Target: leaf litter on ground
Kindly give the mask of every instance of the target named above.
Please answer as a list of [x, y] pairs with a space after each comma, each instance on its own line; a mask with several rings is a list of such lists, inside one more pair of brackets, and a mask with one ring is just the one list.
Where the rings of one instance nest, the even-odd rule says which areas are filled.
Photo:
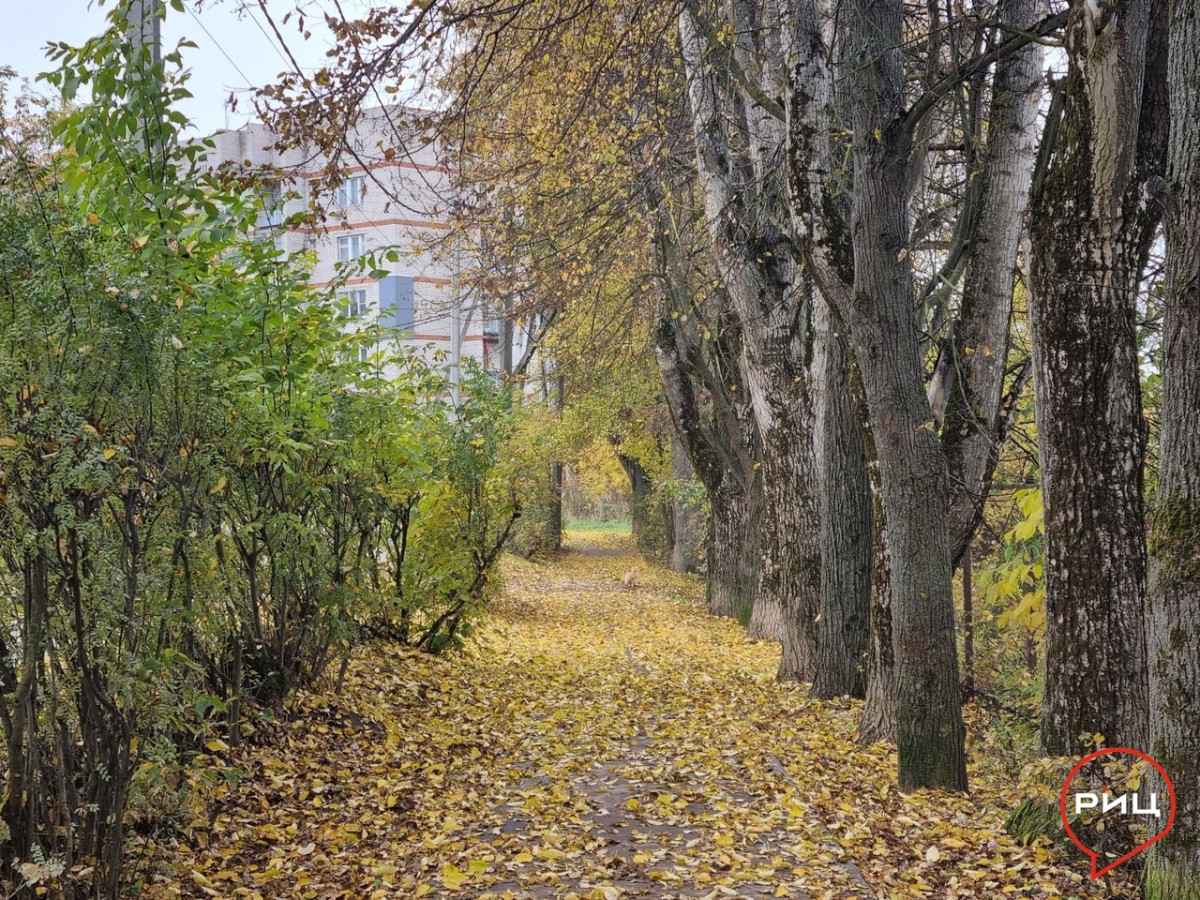
[[[241, 773], [239, 778], [193, 777], [192, 820], [174, 839], [145, 839], [134, 860], [149, 898], [475, 898], [593, 900], [758, 897], [827, 898], [1112, 897], [1112, 885], [1088, 882], [1085, 862], [1042, 845], [1021, 847], [1003, 832], [1003, 818], [1016, 802], [1016, 786], [976, 740], [970, 797], [931, 792], [902, 795], [895, 789], [895, 751], [856, 743], [860, 702], [810, 700], [803, 685], [775, 681], [780, 652], [772, 642], [747, 640], [736, 622], [707, 616], [698, 581], [640, 564], [627, 535], [572, 531], [567, 551], [542, 562], [505, 559], [503, 591], [476, 646], [457, 657], [439, 658], [391, 646], [370, 645], [356, 653], [340, 693], [308, 691], [291, 702], [287, 721], [238, 749], [213, 741], [211, 767]], [[625, 589], [622, 577], [635, 562], [643, 567], [637, 587]]]

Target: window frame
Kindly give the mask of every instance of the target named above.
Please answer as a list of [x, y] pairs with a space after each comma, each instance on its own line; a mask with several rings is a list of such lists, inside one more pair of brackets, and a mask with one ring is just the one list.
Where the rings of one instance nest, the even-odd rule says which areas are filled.
[[256, 218], [254, 230], [256, 235], [261, 237], [278, 235], [283, 229], [285, 200], [281, 183], [276, 182], [265, 186], [259, 192], [259, 200], [261, 208]]
[[392, 273], [379, 280], [378, 306], [381, 326], [415, 333], [417, 324], [417, 301], [414, 276], [400, 273]]
[[335, 196], [336, 204], [342, 208], [361, 205], [365, 194], [365, 177], [361, 175], [352, 175], [344, 178], [337, 188]]
[[338, 291], [337, 295], [339, 303], [344, 302], [346, 306], [344, 317], [352, 319], [358, 319], [368, 317], [373, 310], [373, 306], [367, 295], [367, 290], [360, 288], [350, 288], [345, 290]]
[[[361, 234], [339, 235], [337, 238], [338, 260], [340, 264], [347, 264], [355, 262], [366, 255], [366, 244], [365, 235]], [[356, 245], [359, 252], [352, 252]]]

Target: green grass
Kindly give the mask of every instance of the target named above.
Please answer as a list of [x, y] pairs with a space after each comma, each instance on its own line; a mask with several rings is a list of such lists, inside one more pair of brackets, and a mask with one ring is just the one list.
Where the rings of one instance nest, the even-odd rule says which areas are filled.
[[567, 530], [584, 531], [597, 531], [626, 534], [631, 534], [631, 523], [621, 521], [607, 521], [576, 520], [567, 522], [565, 526]]

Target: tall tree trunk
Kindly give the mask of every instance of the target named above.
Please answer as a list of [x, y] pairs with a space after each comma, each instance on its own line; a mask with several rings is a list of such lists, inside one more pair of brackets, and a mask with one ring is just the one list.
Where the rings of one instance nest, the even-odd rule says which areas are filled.
[[783, 653], [779, 675], [780, 679], [812, 680], [816, 653], [816, 622], [820, 593], [820, 538], [812, 439], [813, 414], [806, 401], [807, 384], [797, 384], [796, 365], [779, 359], [780, 355], [792, 356], [792, 334], [795, 324], [759, 323], [776, 334], [762, 338], [760, 346], [775, 350], [757, 357], [749, 352], [745, 368], [761, 437], [763, 514], [760, 536], [760, 580], [748, 629], [749, 636], [779, 639]]
[[893, 624], [896, 653], [897, 740], [900, 788], [938, 787], [962, 790], [967, 789], [948, 540], [948, 475], [926, 399], [907, 242], [910, 133], [902, 117], [905, 80], [902, 59], [903, 4], [897, 0], [852, 6], [849, 25], [851, 43], [871, 62], [851, 69], [855, 200], [851, 227], [856, 273], [855, 302], [844, 310], [862, 375], [878, 457], [891, 567]]
[[[970, 202], [978, 211], [967, 234], [969, 252], [959, 313], [952, 328], [949, 365], [937, 369], [950, 374], [955, 388], [949, 391], [942, 433], [951, 486], [949, 522], [952, 563], [957, 563], [979, 527], [1009, 418], [1001, 415], [1017, 254], [1035, 161], [1042, 60], [1040, 44], [1032, 43], [997, 64], [987, 122], [987, 145], [982, 163], [969, 182]], [[1029, 28], [1045, 10], [1045, 0], [1005, 0], [999, 12], [1004, 28]]]
[[[673, 536], [671, 550], [670, 567], [672, 571], [694, 573], [699, 567], [699, 551], [701, 547], [702, 510], [694, 499], [677, 495], [672, 498]], [[671, 445], [673, 479], [678, 486], [694, 481], [695, 474], [682, 442], [676, 434]]]
[[551, 500], [548, 521], [549, 539], [546, 546], [551, 550], [561, 550], [563, 542], [563, 502], [564, 464], [560, 462], [552, 462], [550, 466], [550, 482]]
[[906, 118], [903, 26], [904, 12], [901, 0], [856, 1], [842, 10], [849, 47], [845, 77], [852, 125], [853, 197], [848, 233], [853, 260], [846, 259], [847, 223], [839, 219], [823, 174], [828, 168], [826, 111], [830, 78], [820, 24], [811, 0], [796, 3], [789, 91], [789, 167], [796, 234], [820, 289], [847, 328], [861, 373], [878, 460], [891, 565], [893, 644], [896, 655], [896, 721], [900, 788], [932, 787], [966, 790], [964, 731], [961, 715], [948, 531], [948, 473], [926, 397], [908, 247], [908, 209], [913, 126]]
[[651, 476], [637, 458], [622, 453], [617, 449], [617, 456], [630, 482], [630, 496], [631, 530], [638, 550], [647, 561], [658, 561], [663, 541], [661, 514], [654, 501], [655, 486]]
[[1166, 218], [1167, 266], [1162, 370], [1164, 379], [1159, 481], [1150, 542], [1150, 564], [1146, 607], [1150, 693], [1150, 752], [1171, 776], [1179, 800], [1173, 830], [1151, 849], [1145, 875], [1145, 900], [1200, 900], [1200, 564], [1200, 130], [1200, 5], [1174, 0], [1170, 7], [1169, 44], [1169, 90], [1172, 121], [1166, 189]]
[[[548, 547], [552, 550], [561, 550], [563, 542], [563, 488], [564, 464], [560, 461], [553, 461], [550, 467], [551, 506], [548, 519], [549, 537]], [[565, 392], [565, 375], [559, 374], [553, 378], [553, 408], [559, 419], [561, 419]]]
[[21, 657], [14, 669], [17, 679], [11, 705], [6, 708], [6, 729], [7, 753], [3, 804], [0, 812], [9, 834], [3, 846], [17, 863], [29, 859], [32, 845], [37, 840], [41, 817], [34, 802], [36, 781], [40, 764], [37, 728], [39, 709], [38, 689], [40, 669], [47, 644], [47, 620], [50, 609], [51, 589], [47, 556], [36, 548], [25, 550], [22, 560], [21, 583], [22, 592]]
[[900, 244], [886, 236], [903, 235], [904, 209], [893, 197], [903, 193], [895, 171], [889, 179], [885, 170], [872, 191], [865, 176], [856, 180], [865, 199], [860, 208], [862, 220], [884, 223], [878, 232], [860, 228], [855, 255], [868, 275], [856, 285], [856, 292], [878, 315], [858, 325], [856, 339], [877, 447], [891, 566], [893, 624], [896, 653], [896, 714], [901, 790], [930, 786], [966, 790], [964, 735], [959, 702], [958, 669], [947, 527], [948, 487], [945, 463], [938, 446], [924, 394], [913, 307], [907, 264], [896, 264]]
[[866, 691], [872, 555], [872, 519], [871, 496], [862, 431], [850, 397], [848, 357], [825, 302], [818, 302], [816, 369], [821, 375], [816, 408], [816, 453], [820, 474], [821, 586], [818, 621], [817, 658], [812, 689], [812, 696], [823, 699], [844, 695], [864, 698]]
[[768, 156], [773, 136], [756, 131], [763, 123], [757, 113], [720, 92], [705, 59], [705, 43], [689, 11], [680, 14], [680, 39], [694, 126], [697, 168], [714, 257], [724, 285], [742, 325], [744, 369], [760, 439], [764, 504], [760, 584], [751, 621], [751, 634], [771, 635], [776, 609], [783, 652], [780, 679], [810, 679], [815, 655], [815, 622], [820, 590], [820, 557], [812, 439], [813, 415], [809, 375], [811, 351], [810, 292], [798, 284], [790, 240], [773, 217], [782, 200], [782, 185], [766, 173], [760, 157]]
[[1045, 513], [1046, 669], [1041, 740], [1047, 754], [1078, 755], [1085, 747], [1080, 735], [1101, 733], [1111, 746], [1143, 746], [1147, 735], [1147, 686], [1142, 604], [1145, 572], [1143, 473], [1145, 430], [1141, 406], [1135, 325], [1137, 295], [1161, 208], [1144, 197], [1143, 182], [1163, 172], [1166, 145], [1165, 0], [1129, 1], [1100, 6], [1082, 1], [1073, 6], [1067, 28], [1068, 68], [1063, 115], [1032, 221], [1031, 307], [1038, 434]]
[[849, 380], [849, 395], [862, 434], [871, 510], [871, 577], [869, 603], [869, 633], [866, 698], [859, 726], [859, 741], [865, 745], [896, 742], [896, 650], [894, 637], [890, 553], [883, 504], [881, 478], [866, 398], [857, 365], [850, 359]]
[[741, 353], [741, 325], [728, 306], [726, 292], [714, 291], [705, 300], [704, 318], [712, 327], [707, 337], [696, 322], [691, 277], [693, 266], [685, 254], [680, 229], [673, 218], [662, 185], [649, 176], [643, 180], [662, 292], [662, 313], [655, 331], [656, 359], [675, 433], [709, 499], [706, 596], [710, 614], [748, 620], [759, 578], [758, 560], [761, 507], [758, 437], [739, 360]]

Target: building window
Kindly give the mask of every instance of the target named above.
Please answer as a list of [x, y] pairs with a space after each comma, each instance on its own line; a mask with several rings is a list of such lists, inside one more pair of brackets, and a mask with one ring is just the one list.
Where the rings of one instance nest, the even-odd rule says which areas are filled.
[[350, 263], [365, 255], [365, 240], [363, 234], [338, 237], [338, 255], [340, 263]]
[[342, 181], [337, 190], [336, 196], [337, 204], [342, 207], [359, 205], [362, 201], [365, 181], [362, 175], [348, 177]]
[[267, 229], [276, 228], [282, 225], [283, 217], [283, 202], [281, 186], [277, 183], [264, 188], [260, 195], [262, 209], [256, 221], [256, 229]]
[[276, 249], [283, 250], [283, 234], [284, 203], [281, 186], [277, 183], [265, 186], [261, 189], [259, 197], [261, 205], [261, 210], [255, 222], [254, 236], [256, 240], [272, 242]]
[[346, 304], [345, 315], [350, 318], [355, 318], [366, 316], [370, 311], [365, 290], [350, 290], [338, 293], [338, 298]]
[[415, 327], [414, 286], [413, 277], [404, 275], [391, 275], [379, 280], [379, 303], [381, 314], [380, 322], [384, 327], [410, 331]]

